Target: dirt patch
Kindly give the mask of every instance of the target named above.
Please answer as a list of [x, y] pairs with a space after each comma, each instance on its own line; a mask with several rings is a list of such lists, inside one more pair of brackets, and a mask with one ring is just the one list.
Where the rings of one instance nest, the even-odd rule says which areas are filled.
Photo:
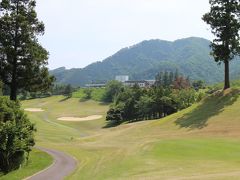
[[62, 117], [58, 118], [58, 120], [63, 121], [70, 121], [74, 122], [83, 121], [90, 121], [100, 119], [104, 116], [100, 115], [93, 115], [91, 116], [85, 117], [79, 118], [81, 117]]
[[23, 110], [26, 110], [24, 111], [33, 112], [43, 112], [44, 110], [40, 108], [27, 108]]

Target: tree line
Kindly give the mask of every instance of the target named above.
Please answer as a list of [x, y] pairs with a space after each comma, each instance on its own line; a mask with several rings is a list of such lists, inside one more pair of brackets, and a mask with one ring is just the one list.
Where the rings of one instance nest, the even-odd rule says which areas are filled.
[[20, 90], [18, 94], [19, 99], [22, 100], [32, 99], [39, 98], [49, 97], [55, 95], [61, 95], [65, 96], [69, 98], [72, 97], [72, 93], [78, 89], [79, 88], [75, 88], [69, 84], [68, 85], [60, 84], [55, 83], [57, 84], [52, 84], [49, 88], [44, 91], [37, 91], [31, 92], [24, 90]]
[[191, 85], [189, 79], [178, 75], [178, 72], [174, 73], [170, 72], [160, 72], [156, 77], [156, 82], [154, 86], [150, 88], [141, 88], [136, 84], [133, 88], [120, 86], [119, 87], [117, 92], [115, 88], [115, 95], [112, 95], [113, 99], [113, 103], [110, 108], [107, 114], [106, 120], [112, 123], [119, 124], [126, 121], [128, 122], [145, 120], [162, 118], [188, 107], [202, 98], [203, 94], [198, 91], [193, 87]]

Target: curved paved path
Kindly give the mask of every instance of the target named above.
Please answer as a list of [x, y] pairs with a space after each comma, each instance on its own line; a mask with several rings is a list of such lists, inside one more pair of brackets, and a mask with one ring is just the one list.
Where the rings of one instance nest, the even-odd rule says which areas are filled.
[[77, 161], [73, 158], [69, 156], [62, 152], [45, 148], [39, 147], [36, 148], [47, 153], [53, 157], [54, 159], [54, 163], [48, 168], [30, 177], [26, 178], [26, 180], [63, 180], [64, 178], [65, 177], [69, 175], [75, 170], [77, 163]]

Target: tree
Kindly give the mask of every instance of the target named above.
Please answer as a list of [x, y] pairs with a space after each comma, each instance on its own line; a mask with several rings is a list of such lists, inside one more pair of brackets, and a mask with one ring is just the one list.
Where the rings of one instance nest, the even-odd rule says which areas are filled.
[[117, 107], [112, 107], [112, 109], [111, 107], [107, 113], [106, 119], [107, 121], [111, 121], [117, 124], [120, 124], [123, 119], [122, 117], [122, 113], [121, 108]]
[[120, 93], [123, 88], [123, 84], [120, 82], [114, 80], [109, 82], [108, 82], [106, 86], [106, 90], [103, 100], [106, 102], [113, 102], [114, 98]]
[[200, 89], [204, 89], [205, 88], [205, 84], [204, 81], [200, 80], [196, 80], [192, 82], [192, 86], [194, 89], [198, 91]]
[[18, 90], [25, 90], [31, 92], [39, 90], [47, 90], [54, 79], [51, 75], [50, 77], [48, 70], [46, 66], [48, 62], [48, 53], [39, 43], [37, 37], [39, 35], [44, 35], [44, 24], [38, 20], [36, 11], [35, 10], [36, 4], [36, 0], [2, 0], [0, 3], [0, 77], [5, 85], [9, 86], [11, 91], [10, 96], [10, 100], [16, 100]]
[[176, 89], [186, 89], [190, 88], [190, 83], [188, 79], [181, 76], [179, 76], [173, 83], [173, 88]]
[[174, 75], [174, 80], [177, 80], [179, 77], [179, 72], [177, 68]]
[[169, 85], [173, 85], [172, 84], [174, 80], [174, 73], [172, 72], [170, 72], [169, 77]]
[[28, 155], [35, 143], [34, 142], [33, 135], [35, 128], [33, 124], [29, 120], [22, 110], [21, 110], [18, 102], [11, 101], [5, 97], [0, 97], [0, 110], [1, 108], [0, 115], [0, 171], [6, 173], [13, 169], [17, 169], [23, 163], [24, 159], [28, 159]]
[[161, 72], [157, 74], [155, 78], [156, 82], [155, 81], [155, 86], [159, 87], [162, 86], [163, 86], [163, 72]]
[[3, 94], [3, 84], [1, 80], [0, 81], [0, 96], [4, 95]]
[[69, 84], [65, 87], [64, 94], [64, 95], [70, 98], [71, 96], [72, 98], [73, 89], [71, 85]]
[[223, 62], [225, 66], [225, 78], [224, 89], [230, 88], [229, 65], [230, 60], [232, 60], [235, 56], [240, 54], [240, 38], [239, 34], [240, 28], [240, 0], [208, 0], [211, 6], [211, 10], [202, 17], [204, 21], [211, 26], [212, 32], [216, 37], [211, 44], [212, 54], [216, 62], [220, 63]]
[[85, 96], [84, 99], [87, 100], [91, 99], [92, 95], [92, 89], [88, 88], [85, 88], [83, 92], [84, 92]]
[[164, 117], [173, 113], [177, 112], [177, 109], [175, 101], [170, 97], [164, 96], [160, 99], [161, 104], [162, 102], [163, 110], [163, 115]]
[[137, 101], [137, 104], [138, 116], [140, 116], [141, 119], [150, 119], [152, 118], [154, 113], [153, 114], [154, 107], [153, 109], [154, 105], [154, 100], [151, 96], [145, 95], [144, 95], [140, 97], [139, 101]]
[[168, 71], [165, 71], [163, 77], [163, 83], [164, 87], [168, 87], [170, 85], [169, 82], [169, 75]]

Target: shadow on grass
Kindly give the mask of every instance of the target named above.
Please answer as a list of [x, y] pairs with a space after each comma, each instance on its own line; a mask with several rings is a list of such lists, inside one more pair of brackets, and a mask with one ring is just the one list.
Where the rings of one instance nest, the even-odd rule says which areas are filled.
[[207, 123], [209, 119], [210, 118], [217, 115], [223, 111], [227, 106], [230, 106], [236, 102], [239, 96], [239, 90], [230, 90], [230, 92], [226, 95], [225, 96], [223, 92], [218, 92], [213, 95], [212, 96], [205, 99], [204, 102], [191, 112], [187, 114], [183, 117], [176, 120], [175, 123], [180, 126], [180, 128], [200, 129], [201, 129], [207, 126]]
[[59, 101], [59, 102], [63, 102], [66, 101], [72, 97], [64, 97], [64, 98]]
[[122, 123], [120, 123], [116, 121], [110, 121], [103, 127], [102, 128], [104, 129], [116, 127], [120, 125]]
[[89, 98], [81, 98], [80, 97], [79, 102], [86, 102], [90, 100]]
[[101, 102], [103, 101], [99, 102], [99, 105], [106, 106], [112, 104], [108, 102]]

